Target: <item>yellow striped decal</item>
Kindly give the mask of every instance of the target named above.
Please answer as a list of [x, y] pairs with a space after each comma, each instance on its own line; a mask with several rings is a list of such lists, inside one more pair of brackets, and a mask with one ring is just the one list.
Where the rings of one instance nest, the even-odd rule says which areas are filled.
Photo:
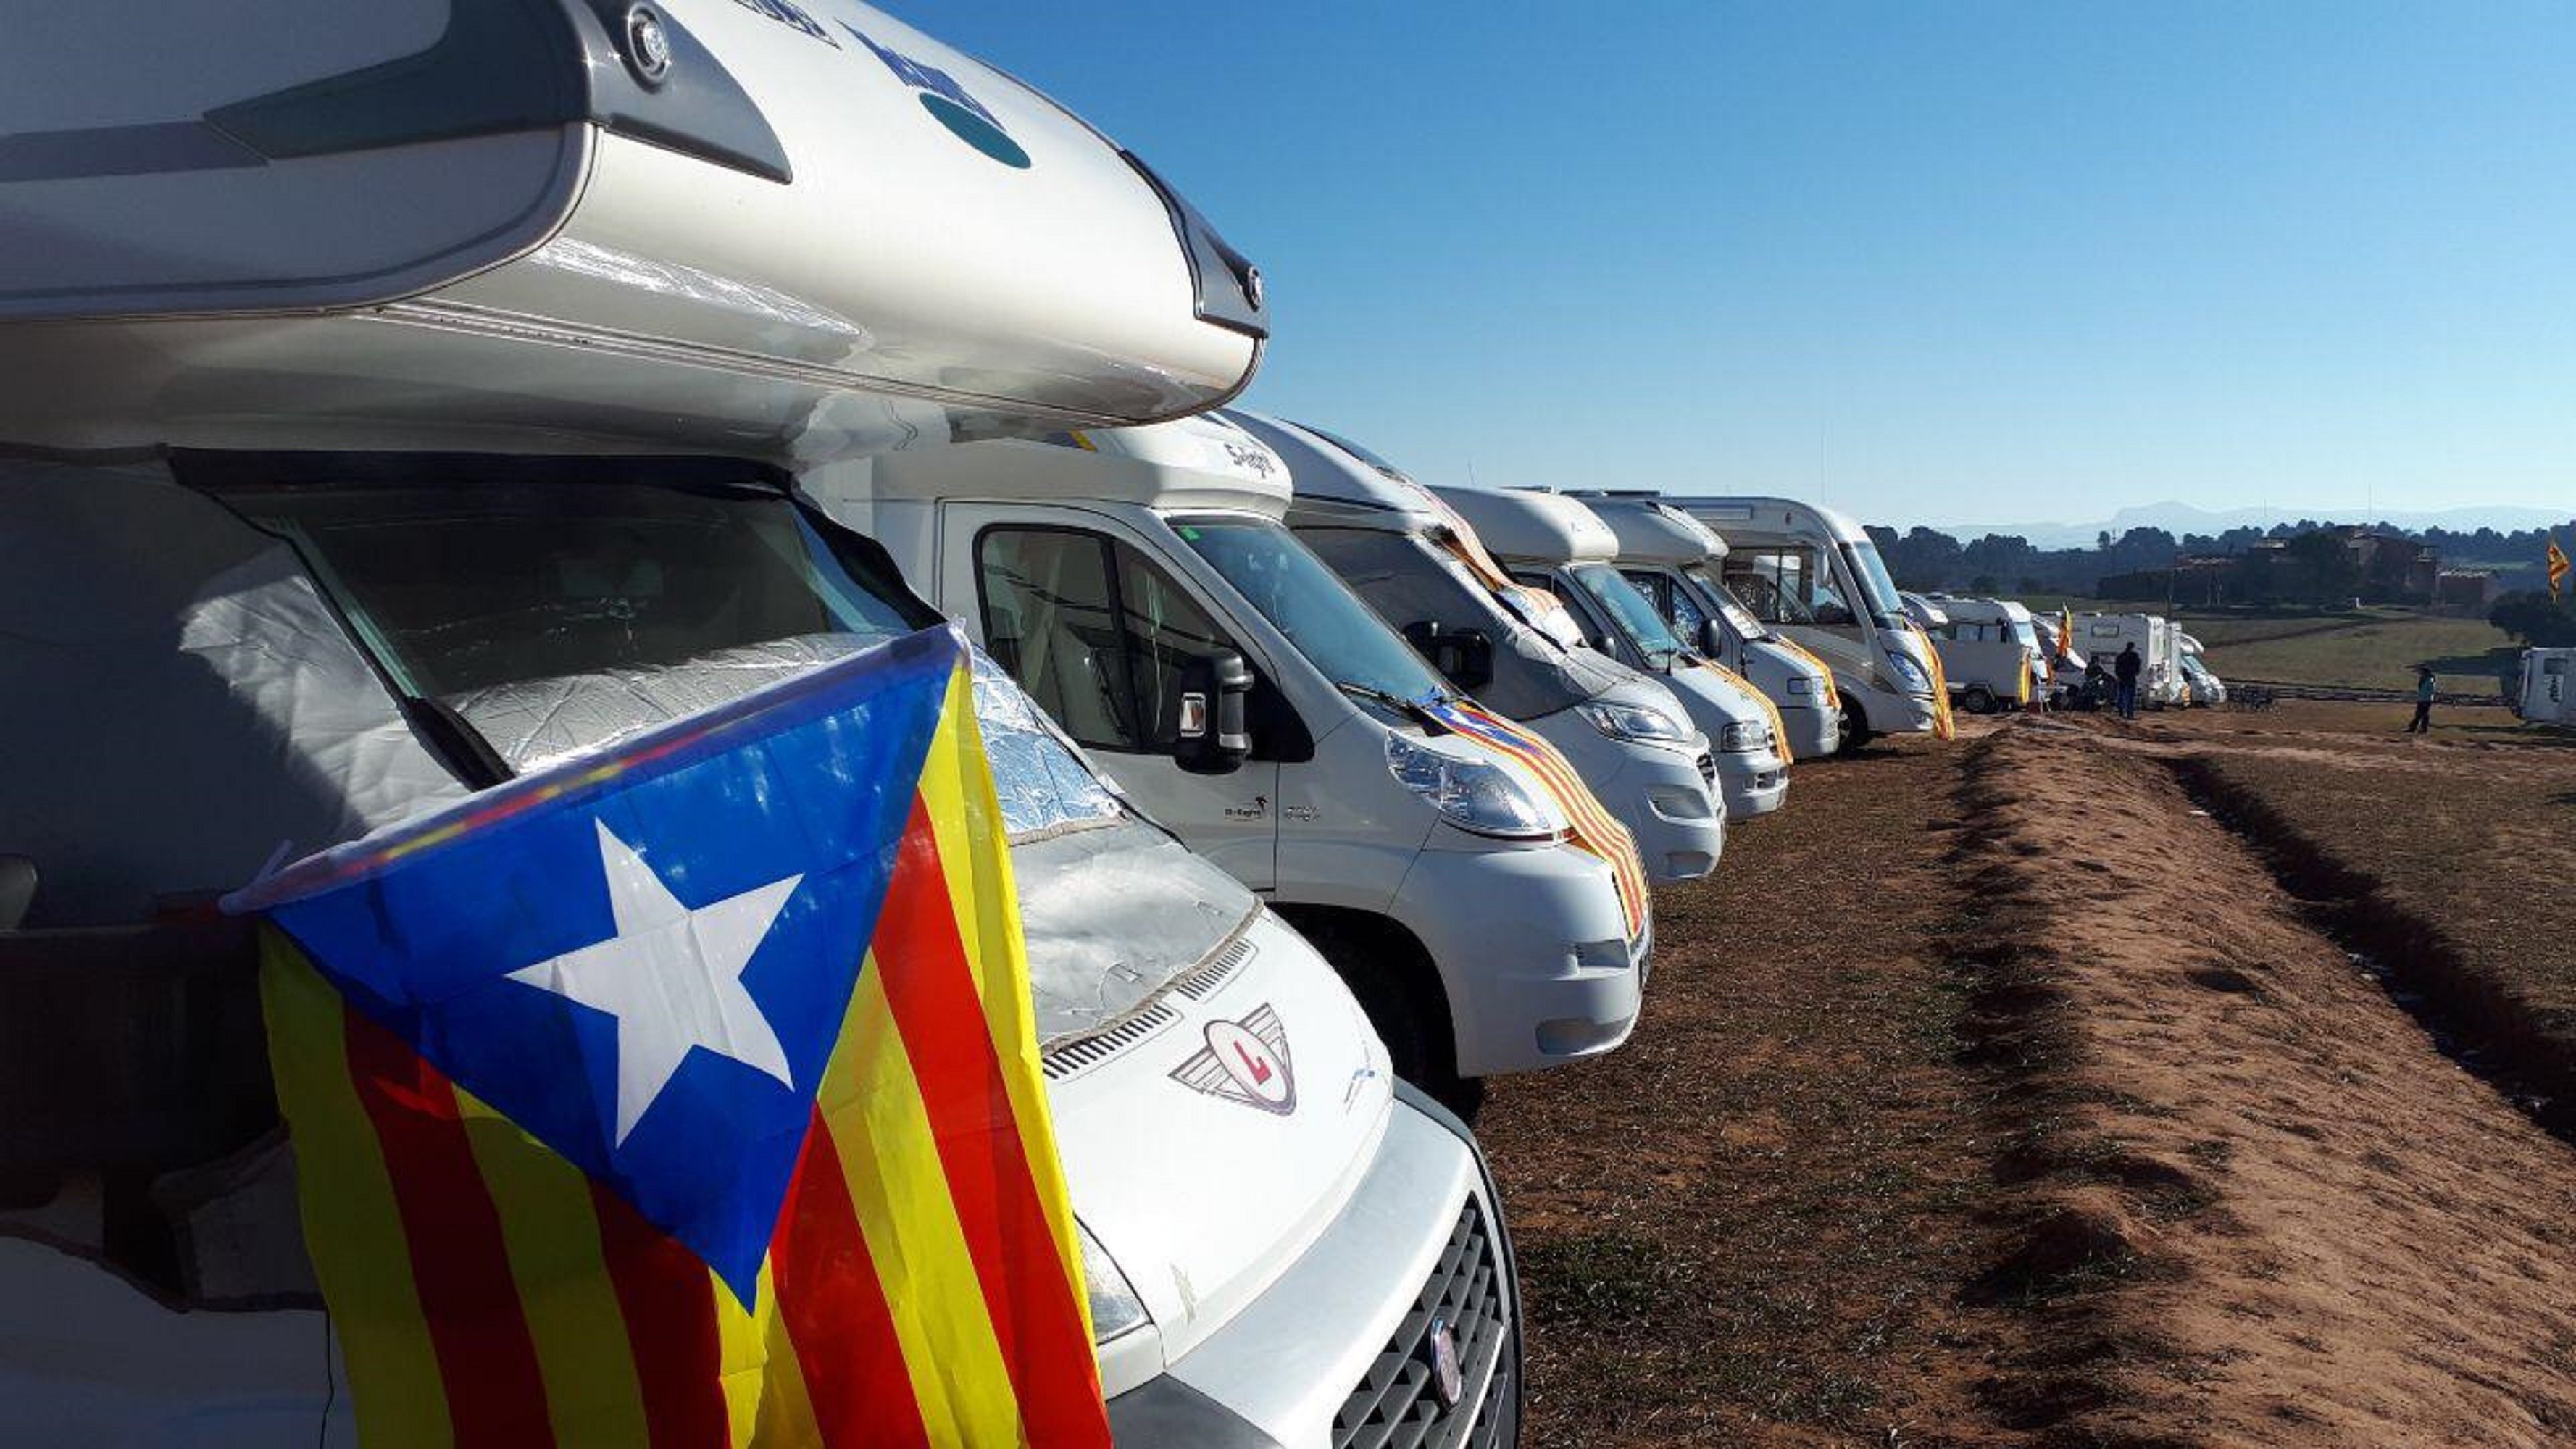
[[1444, 708], [1467, 723], [1469, 733], [1524, 765], [1570, 820], [1570, 842], [1610, 865], [1628, 933], [1633, 940], [1643, 928], [1651, 902], [1643, 865], [1633, 837], [1586, 786], [1568, 760], [1547, 740], [1465, 700], [1454, 700]]
[[1754, 686], [1748, 679], [1714, 660], [1700, 659], [1700, 665], [1716, 674], [1730, 686], [1746, 696], [1765, 713], [1772, 733], [1774, 747], [1784, 764], [1794, 763], [1794, 756], [1785, 728], [1785, 723], [1774, 700]]
[[1824, 700], [1821, 706], [1829, 711], [1838, 709], [1838, 686], [1832, 668], [1824, 659], [1784, 635], [1775, 635], [1772, 641], [1817, 669], [1821, 676]]
[[1939, 654], [1927, 631], [1909, 619], [1904, 626], [1921, 640], [1930, 666], [1933, 688], [1934, 734], [1944, 741], [1956, 738], [1956, 722], [1949, 696], [1946, 675]]
[[454, 1433], [447, 1414], [446, 1391], [411, 1273], [411, 1255], [378, 1138], [351, 1081], [346, 1057], [344, 1001], [280, 931], [262, 926], [260, 984], [278, 1100], [304, 1163], [332, 1163], [333, 1170], [299, 1172], [298, 1196], [307, 1243], [330, 1243], [341, 1250], [311, 1254], [331, 1312], [368, 1448], [453, 1445]]

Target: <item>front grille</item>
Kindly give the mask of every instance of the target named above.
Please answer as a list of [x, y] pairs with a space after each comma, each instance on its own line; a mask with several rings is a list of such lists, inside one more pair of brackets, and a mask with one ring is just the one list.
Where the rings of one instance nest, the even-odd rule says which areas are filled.
[[1697, 758], [1696, 765], [1704, 785], [1714, 788], [1717, 776], [1717, 769], [1712, 755], [1703, 751]]
[[[1510, 1417], [1504, 1410], [1513, 1392], [1509, 1339], [1512, 1329], [1504, 1298], [1499, 1251], [1480, 1204], [1471, 1198], [1461, 1213], [1440, 1258], [1413, 1305], [1335, 1417], [1335, 1449], [1484, 1449], [1497, 1443]], [[1465, 1393], [1456, 1408], [1444, 1407], [1435, 1387], [1431, 1341], [1434, 1323], [1446, 1323], [1455, 1341]]]

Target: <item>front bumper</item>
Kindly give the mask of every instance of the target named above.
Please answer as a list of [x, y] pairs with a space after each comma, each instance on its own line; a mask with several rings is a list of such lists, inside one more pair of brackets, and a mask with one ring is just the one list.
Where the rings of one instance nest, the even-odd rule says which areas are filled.
[[1832, 755], [1840, 747], [1839, 712], [1836, 708], [1808, 703], [1780, 704], [1779, 711], [1793, 756], [1800, 760], [1820, 759]]
[[1766, 749], [1754, 752], [1732, 752], [1716, 754], [1717, 776], [1729, 817], [1739, 819], [1771, 813], [1784, 805], [1788, 781], [1785, 767], [1776, 751]]
[[1422, 945], [1441, 975], [1455, 1030], [1458, 1072], [1469, 1077], [1538, 1069], [1615, 1050], [1632, 1031], [1642, 997], [1644, 936], [1631, 940], [1608, 866], [1571, 848], [1502, 849], [1443, 825], [1412, 863], [1392, 905], [1392, 914]]
[[1659, 885], [1701, 878], [1715, 869], [1723, 850], [1727, 808], [1699, 767], [1705, 751], [1689, 756], [1666, 750], [1638, 751], [1627, 765], [1594, 793], [1633, 836], [1650, 880]]
[[[1393, 1441], [1508, 1449], [1517, 1439], [1520, 1311], [1507, 1231], [1482, 1154], [1457, 1120], [1405, 1089], [1378, 1154], [1338, 1219], [1264, 1294], [1160, 1377], [1109, 1402], [1118, 1445], [1202, 1449], [1321, 1449], [1389, 1442], [1388, 1425], [1401, 1426]], [[1441, 1399], [1429, 1352], [1436, 1323], [1450, 1330], [1463, 1383], [1454, 1405]]]

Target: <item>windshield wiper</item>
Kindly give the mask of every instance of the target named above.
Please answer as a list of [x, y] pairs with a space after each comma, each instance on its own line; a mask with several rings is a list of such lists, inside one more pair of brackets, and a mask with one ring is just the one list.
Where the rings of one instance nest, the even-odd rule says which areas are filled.
[[1404, 698], [1388, 691], [1354, 682], [1335, 680], [1336, 687], [1347, 694], [1378, 703], [1396, 711], [1424, 728], [1426, 732], [1435, 735], [1453, 732], [1452, 728], [1422, 702]]

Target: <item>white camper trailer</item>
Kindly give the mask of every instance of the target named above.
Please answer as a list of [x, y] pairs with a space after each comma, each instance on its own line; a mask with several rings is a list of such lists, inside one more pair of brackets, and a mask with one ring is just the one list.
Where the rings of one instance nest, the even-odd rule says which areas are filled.
[[1472, 530], [1420, 485], [1348, 444], [1299, 425], [1229, 409], [1221, 414], [1267, 443], [1287, 464], [1293, 489], [1287, 521], [1299, 539], [1421, 652], [1447, 680], [1488, 708], [1532, 729], [1558, 748], [1637, 841], [1650, 876], [1660, 883], [1698, 878], [1716, 867], [1723, 849], [1725, 816], [1708, 742], [1667, 688], [1585, 646], [1565, 644], [1520, 610], [1558, 605], [1554, 598], [1499, 579], [1499, 566], [1482, 564]]
[[2514, 713], [2527, 722], [2565, 727], [2576, 726], [2576, 647], [2537, 647], [2522, 651]]
[[2041, 644], [2029, 609], [2015, 601], [1931, 595], [1925, 601], [1940, 610], [1944, 621], [1932, 634], [1953, 699], [1971, 712], [1981, 714], [2024, 706], [2034, 699], [2047, 699], [2051, 681], [2047, 648]]
[[1591, 647], [1666, 684], [1714, 745], [1718, 779], [1729, 818], [1740, 820], [1776, 811], [1784, 803], [1788, 786], [1786, 765], [1778, 752], [1768, 703], [1728, 674], [1708, 668], [1616, 567], [1617, 537], [1583, 503], [1561, 495], [1538, 491], [1435, 488], [1435, 495], [1463, 518], [1490, 552], [1523, 584], [1548, 589], [1572, 611]]
[[1710, 660], [1742, 676], [1771, 701], [1785, 751], [1793, 758], [1820, 758], [1839, 749], [1839, 708], [1827, 666], [1752, 615], [1722, 580], [1726, 543], [1694, 518], [1645, 494], [1577, 493], [1577, 497], [1611, 528], [1619, 548], [1617, 566], [1685, 641]]
[[[937, 620], [875, 548], [810, 508], [797, 479], [809, 465], [906, 440], [1149, 420], [1210, 407], [1250, 376], [1265, 328], [1254, 273], [1147, 170], [1042, 96], [852, 0], [659, 0], [610, 29], [590, 4], [248, 0], [154, 15], [147, 46], [119, 7], [60, 8], [21, 42], [0, 121], [0, 641], [0, 1099], [0, 1421], [12, 1443], [352, 1444], [351, 1388], [297, 1231], [292, 1149], [270, 1100], [249, 929], [203, 906], [272, 859], [352, 839]], [[1137, 814], [989, 667], [976, 695], [1010, 830], [1052, 1113], [1076, 1212], [1101, 1374], [1121, 1444], [1325, 1443], [1345, 1418], [1506, 1444], [1517, 1436], [1518, 1306], [1496, 1192], [1464, 1127], [1401, 1085], [1335, 974], [1250, 893]], [[1306, 1094], [1203, 1091], [1181, 1067], [1255, 1018]], [[1456, 1377], [1389, 1371], [1439, 1354]]]
[[853, 465], [817, 492], [892, 548], [910, 578], [971, 631], [1154, 818], [1255, 890], [1320, 945], [1361, 999], [1406, 1077], [1472, 1102], [1480, 1078], [1597, 1056], [1625, 1042], [1638, 1015], [1650, 943], [1650, 904], [1637, 851], [1575, 776], [1477, 722], [1435, 671], [1282, 525], [1290, 491], [1286, 464], [1253, 436], [1217, 418], [1194, 418], [1157, 427], [898, 451]]
[[2163, 617], [2140, 613], [2122, 614], [2093, 612], [2073, 615], [2078, 647], [2089, 658], [2099, 661], [2108, 671], [2125, 648], [2134, 645], [2143, 660], [2139, 682], [2139, 704], [2149, 708], [2180, 708], [2191, 702], [2188, 682], [2182, 667], [2177, 629]]
[[1947, 737], [1952, 725], [1931, 642], [1911, 620], [1875, 548], [1859, 524], [1832, 510], [1783, 498], [1668, 496], [1666, 501], [1701, 521], [1729, 544], [1725, 578], [1755, 615], [1828, 663], [1843, 700], [1842, 741], [1848, 749], [1876, 734], [1928, 732]]

